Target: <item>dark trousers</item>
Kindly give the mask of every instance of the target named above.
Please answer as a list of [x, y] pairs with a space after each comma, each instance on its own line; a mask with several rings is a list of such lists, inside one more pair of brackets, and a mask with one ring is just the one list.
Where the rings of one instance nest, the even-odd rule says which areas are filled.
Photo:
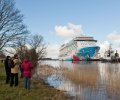
[[28, 90], [30, 89], [30, 83], [31, 85], [30, 80], [30, 78], [26, 77], [25, 77], [24, 81], [24, 85], [25, 89], [29, 89]]
[[7, 85], [10, 81], [10, 77], [11, 73], [7, 73], [6, 78], [6, 83]]
[[7, 85], [10, 81], [11, 73], [11, 68], [7, 67], [9, 68], [5, 68], [6, 72], [6, 83]]
[[14, 86], [12, 85], [18, 86], [18, 73], [11, 73], [11, 74], [10, 86]]

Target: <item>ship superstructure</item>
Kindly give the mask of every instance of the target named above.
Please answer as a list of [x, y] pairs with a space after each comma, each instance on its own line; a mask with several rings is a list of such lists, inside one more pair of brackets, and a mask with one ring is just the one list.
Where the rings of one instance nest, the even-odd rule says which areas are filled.
[[83, 35], [82, 36], [78, 36], [74, 38], [70, 41], [69, 42], [62, 45], [61, 44], [59, 58], [61, 60], [80, 60], [87, 59], [91, 58], [94, 59], [98, 52], [100, 48], [101, 47], [97, 46], [96, 45], [97, 40], [96, 40], [92, 37], [87, 36]]

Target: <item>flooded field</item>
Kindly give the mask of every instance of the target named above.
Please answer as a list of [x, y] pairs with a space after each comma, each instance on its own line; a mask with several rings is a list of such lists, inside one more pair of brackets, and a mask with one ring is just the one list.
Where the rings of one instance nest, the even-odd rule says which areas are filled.
[[[43, 78], [49, 85], [54, 87], [64, 92], [72, 97], [72, 100], [120, 100], [120, 63], [101, 63], [100, 61], [96, 62], [96, 61], [91, 62], [83, 61], [73, 62], [73, 63], [69, 61], [45, 61], [43, 62], [42, 62], [40, 67], [38, 67], [37, 72], [38, 76]], [[42, 66], [43, 65], [45, 66]]]

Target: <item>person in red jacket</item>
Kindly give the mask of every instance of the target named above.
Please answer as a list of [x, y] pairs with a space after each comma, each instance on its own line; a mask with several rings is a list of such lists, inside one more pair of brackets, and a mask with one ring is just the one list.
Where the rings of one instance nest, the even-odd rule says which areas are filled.
[[21, 65], [23, 71], [24, 81], [24, 85], [25, 89], [28, 89], [29, 91], [30, 87], [30, 81], [32, 74], [33, 65], [31, 61], [30, 61], [28, 57], [24, 57], [26, 58], [24, 59], [22, 64]]

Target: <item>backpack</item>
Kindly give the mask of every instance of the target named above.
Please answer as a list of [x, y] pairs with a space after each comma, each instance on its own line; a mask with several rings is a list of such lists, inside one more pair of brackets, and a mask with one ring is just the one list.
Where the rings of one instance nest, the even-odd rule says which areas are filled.
[[9, 65], [10, 68], [14, 68], [15, 65], [13, 60], [10, 60]]

